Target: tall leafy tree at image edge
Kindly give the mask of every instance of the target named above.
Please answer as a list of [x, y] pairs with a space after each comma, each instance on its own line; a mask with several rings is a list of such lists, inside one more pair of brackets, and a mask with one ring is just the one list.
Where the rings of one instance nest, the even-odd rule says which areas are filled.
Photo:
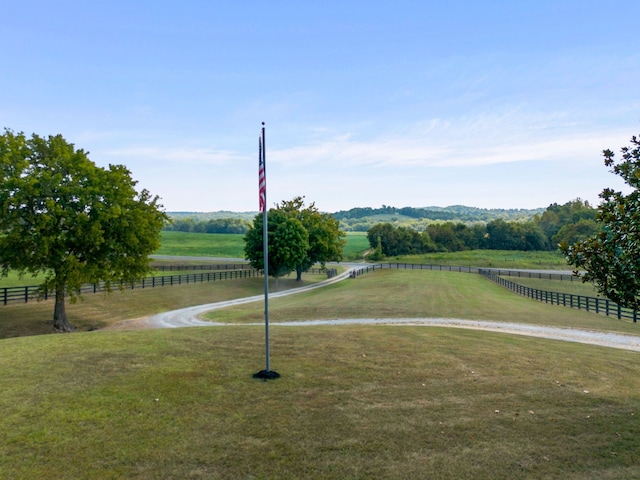
[[121, 287], [141, 278], [150, 272], [149, 257], [160, 245], [160, 232], [168, 218], [155, 198], [147, 190], [135, 191], [136, 184], [127, 168], [121, 165], [110, 165], [107, 169], [96, 166], [88, 157], [88, 153], [68, 142], [60, 135], [44, 137], [33, 134], [31, 139], [7, 129], [0, 137], [0, 266], [4, 276], [11, 270], [22, 274], [45, 274], [40, 290], [43, 295], [55, 293], [53, 324], [54, 330], [65, 333], [76, 329], [68, 320], [65, 306], [67, 296], [73, 302], [78, 298], [82, 284], [104, 282], [107, 291], [114, 286]]
[[611, 171], [622, 178], [633, 190], [627, 195], [606, 187], [600, 195], [602, 201], [598, 208], [596, 220], [600, 227], [598, 232], [586, 240], [570, 245], [564, 241], [560, 246], [569, 264], [584, 271], [583, 282], [594, 282], [598, 292], [622, 306], [638, 311], [640, 305], [640, 142], [634, 135], [631, 140], [631, 146], [621, 148], [622, 160], [617, 164], [614, 159], [614, 153], [608, 149], [603, 151], [605, 166], [611, 167]]

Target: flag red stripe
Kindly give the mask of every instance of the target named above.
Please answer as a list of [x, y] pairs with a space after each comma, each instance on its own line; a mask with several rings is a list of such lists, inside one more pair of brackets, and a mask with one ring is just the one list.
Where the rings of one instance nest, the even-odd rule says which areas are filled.
[[262, 147], [262, 139], [260, 139], [259, 144], [259, 211], [264, 213], [266, 204], [266, 183], [265, 168]]

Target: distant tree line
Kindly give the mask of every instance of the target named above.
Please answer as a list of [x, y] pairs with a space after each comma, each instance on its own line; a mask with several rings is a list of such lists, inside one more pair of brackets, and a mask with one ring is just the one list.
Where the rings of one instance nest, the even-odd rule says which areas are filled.
[[346, 231], [361, 231], [365, 232], [378, 223], [385, 222], [407, 226], [422, 232], [429, 224], [435, 221], [446, 221], [466, 223], [480, 222], [485, 223], [498, 219], [502, 219], [506, 221], [524, 221], [529, 220], [535, 215], [540, 213], [545, 209], [485, 209], [460, 205], [444, 207], [430, 207], [422, 208], [406, 207], [398, 208], [391, 206], [382, 205], [382, 208], [360, 207], [351, 209], [347, 211], [340, 211], [333, 214], [334, 218], [340, 221], [341, 228]]
[[561, 243], [571, 244], [586, 239], [599, 229], [596, 220], [597, 210], [590, 206], [588, 202], [577, 199], [563, 205], [553, 204], [540, 214], [534, 216], [531, 221], [521, 222], [496, 219], [484, 224], [477, 223], [470, 225], [460, 222], [439, 222], [431, 223], [421, 232], [409, 226], [395, 225], [389, 222], [376, 224], [366, 232], [375, 256], [393, 256], [434, 252], [448, 252], [478, 249], [509, 250], [556, 250]]
[[245, 234], [251, 225], [251, 222], [243, 219], [235, 218], [227, 218], [199, 221], [192, 218], [180, 218], [174, 219], [165, 226], [164, 230], [197, 233], [210, 233], [233, 234]]

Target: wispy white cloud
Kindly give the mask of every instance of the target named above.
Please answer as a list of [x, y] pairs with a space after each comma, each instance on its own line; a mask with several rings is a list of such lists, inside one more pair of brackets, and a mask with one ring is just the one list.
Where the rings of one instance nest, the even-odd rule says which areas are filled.
[[578, 124], [573, 116], [560, 113], [545, 113], [544, 118], [522, 113], [516, 109], [508, 112], [455, 119], [432, 119], [419, 122], [400, 131], [383, 132], [377, 137], [366, 139], [359, 135], [352, 133], [334, 136], [300, 145], [275, 150], [270, 153], [271, 160], [289, 166], [303, 166], [311, 168], [315, 165], [334, 168], [367, 166], [372, 167], [465, 167], [517, 162], [544, 161], [597, 158], [602, 149], [624, 143], [629, 135], [628, 130], [595, 128], [591, 126]]
[[220, 165], [235, 162], [241, 159], [246, 159], [246, 156], [231, 150], [216, 150], [204, 148], [174, 147], [165, 148], [155, 147], [137, 147], [133, 147], [108, 150], [104, 151], [103, 155], [107, 157], [124, 158], [134, 158], [145, 161], [159, 161], [177, 163], [210, 164], [216, 164]]

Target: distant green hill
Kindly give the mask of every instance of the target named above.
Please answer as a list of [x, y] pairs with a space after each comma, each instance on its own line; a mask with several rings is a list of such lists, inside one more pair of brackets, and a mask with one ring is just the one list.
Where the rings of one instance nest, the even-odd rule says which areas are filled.
[[204, 212], [195, 212], [181, 211], [179, 212], [167, 212], [168, 216], [173, 219], [183, 219], [190, 218], [197, 222], [203, 221], [223, 219], [233, 218], [235, 219], [252, 220], [258, 212], [238, 212], [226, 211]]
[[[422, 231], [430, 222], [459, 222], [467, 224], [486, 223], [498, 219], [509, 221], [525, 222], [530, 220], [537, 214], [542, 214], [546, 208], [530, 209], [487, 209], [458, 205], [443, 207], [433, 206], [416, 208], [412, 207], [406, 207], [398, 208], [384, 205], [380, 208], [358, 207], [343, 211], [339, 211], [331, 214], [339, 221], [343, 230], [348, 231], [366, 231], [372, 226], [378, 223], [390, 222], [410, 225]], [[190, 219], [197, 223], [223, 219], [239, 219], [249, 221], [253, 220], [257, 212], [245, 212], [218, 211], [214, 212], [168, 212], [169, 216], [176, 221]]]

